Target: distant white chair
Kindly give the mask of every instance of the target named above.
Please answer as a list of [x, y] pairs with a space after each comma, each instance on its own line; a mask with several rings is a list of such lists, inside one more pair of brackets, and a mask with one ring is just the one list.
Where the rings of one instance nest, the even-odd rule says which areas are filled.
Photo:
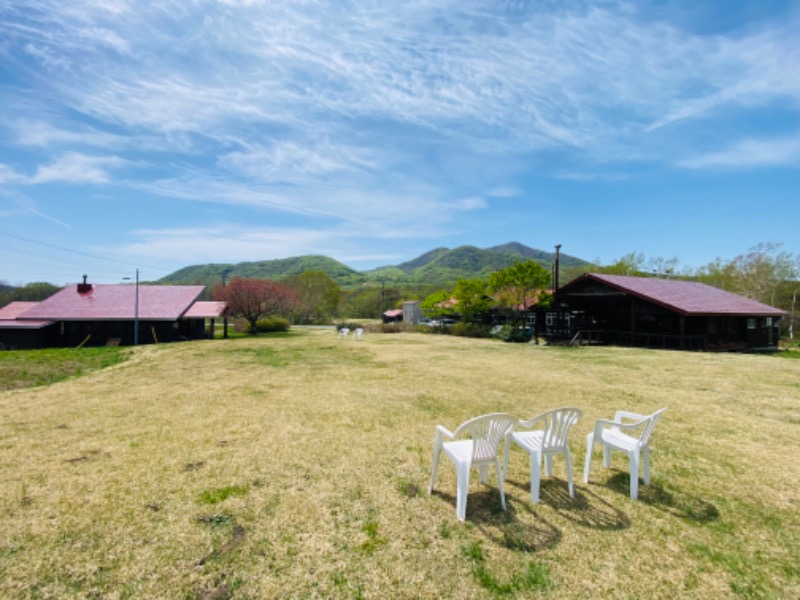
[[346, 340], [348, 337], [350, 331], [349, 328], [344, 327], [339, 330], [338, 335], [340, 339], [342, 339]]
[[[429, 493], [433, 491], [441, 450], [455, 463], [457, 474], [456, 516], [461, 521], [465, 520], [470, 471], [472, 467], [478, 467], [481, 483], [488, 484], [488, 468], [491, 463], [495, 463], [502, 506], [506, 510], [502, 471], [500, 467], [498, 450], [507, 433], [511, 431], [519, 420], [508, 413], [495, 413], [476, 417], [463, 423], [453, 433], [439, 424], [436, 428], [433, 451], [433, 459]], [[457, 439], [466, 435], [471, 439]], [[454, 441], [445, 441], [446, 438]]]
[[638, 492], [640, 460], [643, 468], [644, 485], [650, 484], [649, 446], [651, 435], [661, 415], [667, 408], [665, 407], [650, 415], [642, 415], [625, 411], [617, 411], [613, 420], [598, 420], [595, 425], [594, 432], [587, 434], [587, 448], [583, 479], [584, 483], [588, 483], [590, 467], [594, 443], [600, 443], [603, 448], [603, 463], [605, 468], [609, 468], [611, 464], [611, 450], [624, 451], [628, 456], [630, 463], [630, 497], [637, 500]]
[[541, 464], [544, 457], [546, 475], [553, 476], [553, 455], [563, 454], [566, 461], [569, 495], [574, 499], [574, 488], [571, 456], [568, 441], [568, 435], [571, 428], [579, 419], [582, 414], [582, 410], [567, 407], [552, 410], [541, 414], [527, 421], [520, 422], [517, 428], [525, 428], [529, 431], [515, 430], [506, 435], [505, 450], [504, 477], [507, 476], [511, 441], [530, 454], [530, 494], [532, 503], [538, 503], [540, 496]]
[[354, 332], [354, 339], [357, 340], [361, 340], [363, 337], [364, 330], [361, 328], [356, 328]]

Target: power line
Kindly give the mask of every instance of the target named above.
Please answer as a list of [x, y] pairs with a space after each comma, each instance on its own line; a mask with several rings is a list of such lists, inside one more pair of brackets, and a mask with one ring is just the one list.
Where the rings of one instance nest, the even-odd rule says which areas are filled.
[[21, 236], [0, 231], [0, 235], [12, 238], [26, 242], [43, 246], [66, 252], [97, 259], [124, 264], [135, 267], [139, 267], [162, 271], [168, 271], [168, 269], [150, 266], [106, 257], [79, 251], [27, 238]]

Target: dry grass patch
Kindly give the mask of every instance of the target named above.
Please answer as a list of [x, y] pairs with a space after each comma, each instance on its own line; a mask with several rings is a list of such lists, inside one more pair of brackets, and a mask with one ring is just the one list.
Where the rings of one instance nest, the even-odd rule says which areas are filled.
[[[0, 597], [236, 598], [515, 597], [792, 597], [800, 594], [800, 498], [797, 441], [800, 430], [800, 362], [757, 356], [698, 354], [606, 348], [560, 349], [418, 334], [366, 335], [363, 341], [341, 341], [331, 331], [311, 330], [283, 335], [138, 348], [133, 361], [48, 387], [0, 393], [0, 500], [3, 508], [0, 535]], [[555, 477], [543, 479], [541, 504], [529, 504], [527, 453], [512, 454], [507, 490], [510, 510], [502, 512], [494, 478], [486, 488], [473, 477], [465, 524], [455, 520], [455, 473], [444, 459], [434, 495], [427, 494], [434, 424], [452, 427], [475, 414], [505, 410], [526, 418], [560, 405], [575, 405], [585, 410], [572, 438], [575, 473], [581, 472], [585, 438], [597, 418], [611, 416], [618, 407], [643, 413], [670, 406], [654, 434], [653, 485], [640, 488], [640, 502], [629, 501], [625, 459], [606, 472], [596, 455], [590, 485], [578, 483], [576, 500], [568, 497], [563, 465], [556, 461]]]

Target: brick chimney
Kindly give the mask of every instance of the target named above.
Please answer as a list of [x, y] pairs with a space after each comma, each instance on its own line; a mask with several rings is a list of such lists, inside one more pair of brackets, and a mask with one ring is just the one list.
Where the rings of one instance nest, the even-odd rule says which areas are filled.
[[88, 283], [87, 282], [87, 275], [83, 275], [83, 283], [79, 283], [77, 286], [77, 292], [82, 295], [90, 293], [93, 289], [93, 285]]

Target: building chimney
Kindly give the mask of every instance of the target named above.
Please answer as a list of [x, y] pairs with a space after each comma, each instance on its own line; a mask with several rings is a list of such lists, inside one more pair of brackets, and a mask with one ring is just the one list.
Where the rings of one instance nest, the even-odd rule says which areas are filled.
[[92, 284], [87, 283], [87, 275], [83, 275], [83, 283], [79, 283], [77, 286], [77, 292], [82, 295], [87, 294], [91, 292], [93, 288]]

